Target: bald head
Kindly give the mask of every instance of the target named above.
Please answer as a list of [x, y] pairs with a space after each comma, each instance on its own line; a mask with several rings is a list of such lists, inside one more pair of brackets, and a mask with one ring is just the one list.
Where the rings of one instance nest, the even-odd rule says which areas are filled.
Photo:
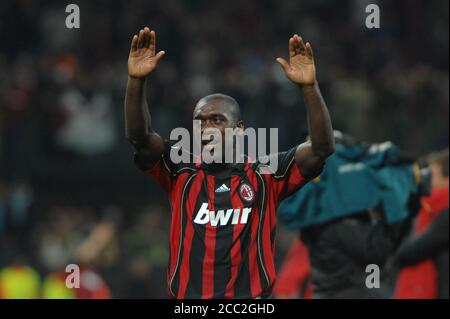
[[194, 121], [200, 121], [201, 135], [205, 135], [201, 142], [202, 150], [206, 147], [210, 148], [214, 152], [218, 151], [213, 147], [217, 143], [211, 134], [220, 132], [222, 139], [226, 143], [222, 143], [221, 155], [215, 153], [218, 156], [223, 156], [225, 153], [226, 145], [234, 147], [235, 141], [232, 135], [226, 133], [227, 129], [240, 130], [244, 130], [244, 124], [241, 118], [240, 108], [239, 105], [235, 99], [229, 96], [222, 94], [213, 94], [200, 99], [196, 106], [193, 115]]
[[235, 99], [230, 96], [221, 93], [217, 93], [201, 98], [198, 102], [194, 110], [194, 118], [200, 113], [204, 111], [221, 113], [231, 121], [235, 123], [241, 120], [241, 116], [240, 107], [238, 103]]

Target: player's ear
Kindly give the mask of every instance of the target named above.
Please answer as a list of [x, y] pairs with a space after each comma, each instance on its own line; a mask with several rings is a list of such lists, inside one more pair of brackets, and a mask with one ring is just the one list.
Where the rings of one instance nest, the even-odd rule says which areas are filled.
[[242, 129], [243, 131], [245, 127], [244, 126], [244, 122], [241, 120], [239, 120], [236, 125], [236, 127]]

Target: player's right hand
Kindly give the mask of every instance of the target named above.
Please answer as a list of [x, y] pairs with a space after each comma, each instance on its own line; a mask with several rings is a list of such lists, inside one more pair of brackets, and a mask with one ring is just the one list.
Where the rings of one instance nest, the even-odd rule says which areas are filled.
[[164, 56], [165, 52], [164, 51], [160, 51], [155, 55], [156, 43], [156, 36], [155, 31], [151, 30], [147, 27], [143, 28], [145, 29], [141, 29], [138, 35], [134, 35], [131, 44], [131, 48], [128, 61], [128, 73], [130, 77], [135, 78], [144, 78], [153, 72], [157, 65], [160, 59]]

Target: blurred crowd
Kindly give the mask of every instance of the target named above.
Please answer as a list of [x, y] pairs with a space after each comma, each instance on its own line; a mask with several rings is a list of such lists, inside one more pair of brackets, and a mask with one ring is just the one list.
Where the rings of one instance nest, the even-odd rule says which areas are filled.
[[[91, 271], [101, 276], [114, 297], [164, 297], [169, 209], [155, 183], [151, 183], [133, 167], [131, 150], [125, 141], [123, 130], [123, 100], [127, 75], [126, 62], [132, 35], [146, 24], [157, 31], [157, 48], [167, 53], [157, 71], [149, 81], [149, 101], [155, 129], [166, 137], [174, 126], [191, 127], [192, 109], [199, 98], [213, 92], [221, 92], [235, 97], [241, 105], [247, 126], [279, 128], [280, 147], [285, 149], [301, 141], [307, 129], [305, 112], [298, 89], [286, 80], [275, 60], [279, 56], [287, 56], [287, 43], [290, 35], [297, 32], [312, 43], [316, 58], [319, 80], [336, 128], [368, 141], [390, 141], [419, 155], [448, 146], [449, 85], [448, 78], [448, 2], [415, 0], [387, 1], [346, 0], [210, 1], [80, 0], [81, 29], [66, 29], [65, 3], [46, 0], [1, 0], [0, 5], [0, 169], [0, 269], [19, 269], [17, 265], [29, 265], [28, 275], [42, 286], [70, 262], [89, 265]], [[381, 9], [381, 29], [370, 30], [365, 27], [365, 5], [377, 2]], [[281, 240], [281, 252], [288, 245]]]
[[[168, 237], [169, 227], [166, 208], [156, 205], [149, 205], [141, 207], [132, 213], [125, 212], [121, 206], [113, 205], [98, 208], [64, 204], [41, 206], [29, 190], [21, 205], [16, 204], [19, 190], [4, 185], [3, 192], [0, 197], [1, 214], [3, 227], [0, 231], [0, 298], [73, 298], [72, 293], [83, 294], [75, 297], [89, 298], [95, 296], [102, 298], [117, 297], [128, 298], [160, 298], [166, 296], [166, 263], [168, 259]], [[83, 290], [65, 288], [66, 277], [71, 273], [65, 268], [72, 263], [93, 274], [87, 277], [81, 275], [81, 280], [87, 278], [87, 284], [81, 283]], [[99, 280], [92, 280], [92, 276], [96, 276]], [[97, 281], [102, 285], [93, 285]]]

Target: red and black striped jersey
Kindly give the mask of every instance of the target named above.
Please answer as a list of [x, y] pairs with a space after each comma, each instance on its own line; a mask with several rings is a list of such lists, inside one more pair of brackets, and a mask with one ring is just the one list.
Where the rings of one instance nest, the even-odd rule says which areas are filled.
[[[168, 270], [168, 289], [170, 296], [181, 299], [188, 298], [249, 298], [264, 297], [270, 295], [276, 276], [274, 261], [276, 226], [276, 211], [280, 201], [300, 188], [306, 181], [295, 162], [294, 156], [296, 148], [274, 155], [278, 157], [278, 170], [272, 174], [261, 174], [261, 162], [237, 164], [216, 170], [203, 164], [174, 164], [170, 159], [170, 147], [167, 143], [163, 157], [146, 173], [155, 178], [168, 194], [171, 206], [172, 219], [170, 237], [170, 260]], [[136, 156], [136, 161], [139, 167], [139, 160]]]

